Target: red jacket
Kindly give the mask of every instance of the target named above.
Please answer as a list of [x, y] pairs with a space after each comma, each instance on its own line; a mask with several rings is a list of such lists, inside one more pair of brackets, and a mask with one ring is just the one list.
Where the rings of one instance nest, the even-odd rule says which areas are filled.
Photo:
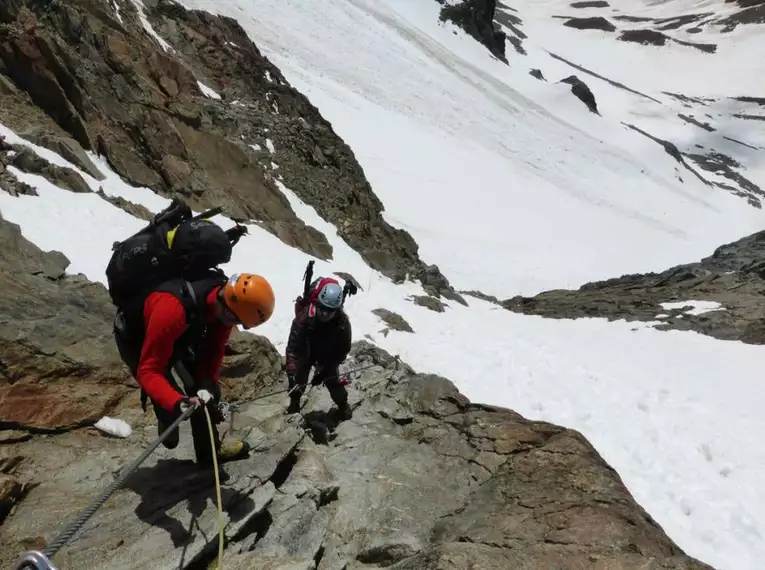
[[[170, 383], [164, 375], [173, 353], [176, 341], [185, 331], [187, 327], [185, 310], [180, 300], [172, 294], [164, 292], [156, 292], [149, 295], [145, 302], [143, 314], [145, 327], [145, 336], [137, 371], [137, 380], [149, 397], [164, 409], [171, 411], [183, 397]], [[222, 324], [214, 318], [212, 310], [219, 287], [215, 287], [208, 295], [205, 301], [205, 321], [208, 325], [206, 334], [199, 351], [196, 370], [189, 370], [197, 380], [210, 379], [217, 383], [224, 355], [225, 347], [233, 328]]]

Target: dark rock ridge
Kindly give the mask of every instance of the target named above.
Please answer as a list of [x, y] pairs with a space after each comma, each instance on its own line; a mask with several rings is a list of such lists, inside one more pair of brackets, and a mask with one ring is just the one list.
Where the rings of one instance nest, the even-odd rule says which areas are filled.
[[430, 296], [413, 296], [411, 299], [415, 304], [420, 306], [425, 307], [435, 312], [445, 312], [447, 305], [435, 298]]
[[709, 132], [714, 132], [716, 129], [711, 126], [708, 122], [703, 122], [696, 119], [692, 116], [686, 115], [679, 112], [678, 117], [689, 123], [693, 124]]
[[523, 24], [521, 19], [516, 13], [515, 9], [498, 1], [497, 3], [494, 22], [510, 31], [510, 35], [506, 34], [506, 38], [520, 55], [525, 55], [527, 53], [523, 47], [523, 42], [528, 36], [520, 29]]
[[505, 45], [506, 33], [496, 28], [494, 22], [497, 5], [497, 0], [463, 0], [460, 4], [442, 6], [440, 16], [441, 21], [450, 21], [464, 30], [487, 48], [496, 57], [507, 64], [507, 59], [505, 55]]
[[381, 308], [372, 310], [372, 313], [379, 317], [387, 326], [382, 332], [387, 336], [388, 332], [392, 330], [403, 332], [413, 333], [414, 331], [407, 321], [400, 315], [387, 309]]
[[11, 195], [15, 197], [22, 195], [38, 196], [36, 190], [31, 186], [19, 180], [17, 176], [7, 168], [11, 163], [12, 155], [15, 151], [11, 145], [7, 144], [4, 138], [0, 135], [0, 186]]
[[[717, 248], [712, 255], [698, 262], [677, 266], [659, 273], [633, 274], [587, 284], [576, 290], [551, 290], [532, 297], [517, 296], [502, 302], [502, 306], [511, 311], [554, 318], [600, 317], [611, 320], [624, 319], [631, 321], [662, 321], [657, 329], [691, 330], [724, 340], [737, 340], [752, 344], [765, 344], [765, 306], [762, 302], [762, 295], [765, 290], [765, 230]], [[697, 314], [688, 313], [689, 307], [668, 310], [662, 307], [661, 302], [709, 301], [719, 303], [721, 309]], [[658, 319], [656, 315], [670, 315]]]
[[572, 93], [586, 105], [591, 112], [600, 115], [597, 107], [597, 103], [594, 95], [588, 86], [580, 79], [576, 75], [571, 75], [561, 80], [560, 82], [570, 84]]
[[[680, 550], [631, 496], [620, 479], [580, 433], [547, 423], [529, 421], [510, 410], [469, 402], [448, 379], [418, 372], [364, 341], [355, 343], [347, 367], [371, 366], [352, 375], [349, 389], [354, 418], [338, 424], [326, 389], [310, 390], [302, 415], [284, 415], [285, 395], [270, 393], [285, 388], [280, 356], [266, 339], [241, 332], [229, 344], [223, 373], [224, 397], [239, 402], [239, 410], [221, 426], [224, 435], [245, 438], [252, 446], [251, 456], [223, 466], [229, 477], [223, 487], [225, 568], [307, 568], [329, 569], [375, 567], [410, 569], [558, 567], [571, 569], [589, 567], [709, 569]], [[68, 261], [57, 252], [43, 252], [23, 239], [16, 225], [0, 220], [0, 236], [5, 247], [0, 252], [0, 418], [0, 506], [0, 566], [10, 567], [22, 551], [41, 548], [156, 437], [154, 414], [140, 412], [137, 387], [119, 361], [111, 336], [112, 311], [104, 286], [63, 274]], [[218, 523], [212, 473], [195, 468], [188, 423], [183, 423], [180, 444], [174, 451], [159, 447], [53, 559], [59, 570], [204, 569], [216, 558]], [[130, 423], [133, 433], [125, 440], [106, 436], [89, 426], [104, 413]]]
[[26, 147], [16, 146], [14, 149], [14, 155], [10, 162], [15, 167], [25, 172], [42, 176], [45, 179], [55, 185], [73, 192], [84, 193], [88, 193], [92, 191], [90, 187], [85, 181], [80, 174], [70, 168], [62, 167], [52, 164], [45, 159], [39, 156], [32, 150]]
[[[754, 207], [761, 208], [765, 192], [756, 182], [747, 177], [741, 164], [733, 158], [713, 148], [705, 148], [698, 144], [691, 150], [680, 150], [674, 142], [659, 138], [636, 125], [622, 123], [627, 127], [658, 143], [681, 165], [706, 185], [715, 186], [742, 198]], [[659, 100], [588, 69], [552, 52], [548, 52], [554, 58], [567, 64], [575, 69], [606, 82], [615, 87], [622, 89], [660, 104]], [[710, 98], [696, 97], [677, 93], [665, 92], [664, 94], [682, 102], [683, 106], [693, 110], [695, 106], [704, 107], [716, 100]], [[730, 182], [721, 182], [710, 176], [708, 180], [704, 175], [703, 170], [727, 178]], [[723, 136], [723, 138], [754, 150], [762, 150], [744, 142]], [[736, 97], [735, 99], [742, 102], [757, 104], [758, 99], [754, 97]], [[693, 123], [709, 132], [715, 130], [710, 124], [697, 121]], [[583, 100], [586, 104], [590, 97], [582, 89]], [[684, 121], [693, 122], [687, 115], [679, 115]]]
[[619, 40], [644, 44], [649, 45], [663, 46], [668, 42], [674, 42], [684, 46], [693, 47], [706, 53], [715, 53], [717, 49], [716, 44], [700, 43], [688, 42], [672, 38], [659, 31], [648, 29], [639, 29], [635, 30], [624, 30], [618, 37]]
[[[58, 152], [96, 180], [104, 178], [83, 153], [83, 149], [103, 155], [113, 169], [131, 184], [149, 187], [164, 196], [180, 194], [197, 210], [220, 204], [233, 219], [257, 222], [288, 244], [325, 260], [333, 253], [324, 236], [298, 219], [276, 183], [280, 180], [336, 227], [340, 235], [374, 268], [397, 280], [426, 268], [417, 255], [418, 246], [407, 232], [390, 227], [382, 218], [383, 205], [374, 194], [352, 152], [313, 105], [294, 89], [260, 52], [235, 20], [187, 10], [172, 1], [160, 0], [147, 14], [150, 23], [172, 46], [168, 52], [145, 31], [133, 2], [119, 2], [119, 20], [113, 2], [94, 0], [43, 3], [30, 0], [13, 0], [0, 6], [0, 120], [31, 141]], [[206, 96], [198, 81], [221, 94], [221, 99]]]
[[550, 56], [582, 72], [602, 80], [613, 86], [657, 103], [661, 103], [661, 101], [627, 86], [619, 82], [610, 79], [602, 75], [592, 71], [565, 58], [552, 52], [548, 52]]
[[[756, 184], [739, 172], [742, 165], [732, 158], [716, 151], [710, 150], [705, 153], [699, 152], [681, 152], [674, 143], [657, 137], [633, 125], [622, 123], [627, 127], [647, 137], [661, 145], [668, 154], [706, 185], [720, 188], [746, 199], [749, 204], [757, 208], [762, 208], [762, 201], [765, 196], [765, 191]], [[687, 157], [701, 169], [723, 176], [736, 184], [736, 186], [727, 183], [708, 180], [686, 160]]]
[[543, 74], [541, 70], [534, 68], [536, 69], [531, 69], [529, 72], [530, 75], [542, 81], [546, 81]]
[[753, 25], [765, 23], [765, 4], [757, 0], [724, 0], [728, 3], [734, 3], [744, 8], [724, 17], [713, 11], [697, 13], [683, 14], [661, 18], [655, 18], [625, 14], [612, 15], [614, 19], [622, 21], [644, 23], [654, 26], [659, 30], [677, 30], [681, 29], [692, 34], [701, 32], [705, 30], [722, 33], [729, 33], [740, 25]]
[[600, 8], [609, 7], [609, 3], [604, 0], [592, 0], [588, 1], [584, 1], [574, 2], [570, 4], [571, 7], [576, 8]]
[[598, 30], [612, 32], [616, 30], [616, 27], [604, 17], [596, 16], [592, 17], [578, 17], [570, 18], [562, 25], [582, 30]]

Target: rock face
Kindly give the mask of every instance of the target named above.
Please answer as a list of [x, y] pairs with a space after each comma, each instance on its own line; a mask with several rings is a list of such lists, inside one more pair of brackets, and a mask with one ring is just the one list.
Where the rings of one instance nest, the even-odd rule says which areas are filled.
[[[657, 329], [691, 330], [725, 340], [737, 340], [753, 344], [765, 344], [765, 308], [762, 302], [762, 293], [765, 289], [765, 232], [759, 232], [735, 242], [721, 246], [710, 256], [698, 262], [674, 267], [660, 273], [637, 274], [586, 284], [576, 291], [562, 290], [548, 291], [533, 297], [515, 297], [502, 302], [503, 307], [513, 311], [553, 318], [601, 317], [611, 320], [619, 319], [648, 321], [657, 321], [657, 315], [661, 315]], [[709, 300], [720, 305], [720, 309], [706, 312], [689, 311], [690, 307], [666, 310], [661, 303]]]
[[93, 423], [110, 412], [128, 391], [128, 377], [111, 347], [111, 320], [113, 312], [104, 288], [80, 278], [63, 277], [64, 272], [69, 263], [63, 255], [55, 253], [43, 253], [24, 239], [16, 225], [0, 219], [0, 241], [4, 244], [0, 256], [0, 414], [0, 427], [5, 428], [21, 428], [34, 431], [61, 431]]
[[413, 296], [411, 300], [416, 304], [427, 308], [435, 312], [445, 312], [446, 308], [446, 305], [437, 299], [433, 297], [429, 296]]
[[[354, 569], [380, 567], [408, 569], [562, 567], [708, 569], [684, 554], [634, 501], [619, 478], [580, 434], [551, 424], [529, 421], [508, 410], [470, 403], [446, 378], [421, 374], [368, 343], [356, 342], [345, 367], [366, 369], [351, 375], [349, 390], [354, 418], [339, 423], [325, 387], [309, 390], [301, 414], [286, 415], [281, 356], [266, 339], [241, 332], [231, 339], [223, 369], [224, 397], [239, 404], [239, 411], [220, 427], [224, 438], [239, 437], [251, 443], [250, 456], [222, 466], [228, 476], [223, 484], [225, 568]], [[56, 252], [44, 253], [24, 240], [15, 225], [0, 220], [0, 236], [5, 247], [0, 253], [0, 403], [0, 566], [9, 567], [25, 550], [42, 548], [156, 438], [154, 414], [140, 412], [136, 386], [119, 361], [111, 336], [111, 309], [105, 289], [80, 277], [63, 276], [67, 261]], [[216, 558], [218, 523], [212, 473], [195, 467], [188, 422], [183, 424], [180, 445], [172, 451], [160, 446], [53, 558], [59, 570], [89, 569], [205, 569]], [[89, 426], [105, 413], [125, 420], [134, 428], [127, 439], [108, 437]]]
[[571, 75], [559, 81], [571, 85], [571, 92], [586, 105], [591, 112], [599, 115], [596, 99], [589, 87], [580, 79], [576, 75]]
[[[494, 568], [552, 566], [571, 569], [588, 567], [701, 569], [710, 568], [684, 555], [633, 500], [617, 476], [580, 434], [547, 423], [529, 422], [511, 411], [469, 403], [445, 378], [418, 374], [372, 346], [357, 342], [351, 354], [352, 366], [376, 364], [354, 380], [350, 395], [355, 417], [338, 425], [329, 411], [332, 402], [324, 389], [312, 390], [301, 415], [284, 416], [284, 395], [246, 404], [238, 415], [236, 433], [252, 444], [251, 457], [224, 465], [229, 478], [223, 489], [226, 544], [224, 568], [356, 568], [385, 566], [398, 569]], [[180, 445], [174, 452], [160, 448], [57, 555], [58, 568], [136, 569], [204, 568], [217, 557], [217, 531], [212, 474], [193, 467], [188, 428], [184, 423]], [[35, 450], [35, 457], [50, 457], [49, 468], [1, 528], [3, 565], [7, 566], [15, 549], [51, 537], [98, 489], [106, 485], [121, 456], [134, 456], [153, 434], [150, 425], [131, 441], [65, 434], [53, 440], [36, 439], [21, 445]], [[314, 442], [312, 423], [329, 427], [330, 439], [325, 445]], [[41, 467], [28, 462], [25, 474]]]
[[37, 191], [31, 186], [19, 180], [15, 174], [8, 170], [8, 165], [11, 165], [11, 154], [15, 151], [12, 145], [7, 144], [3, 137], [0, 136], [0, 186], [11, 195], [15, 197], [22, 195], [38, 196]]
[[91, 192], [91, 189], [79, 173], [69, 168], [62, 167], [52, 164], [30, 149], [23, 147], [16, 147], [16, 152], [11, 161], [12, 165], [25, 172], [42, 176], [54, 185], [64, 188], [73, 192], [84, 193]]
[[380, 308], [370, 311], [380, 318], [388, 327], [383, 332], [387, 335], [388, 330], [393, 330], [401, 332], [406, 332], [413, 333], [414, 331], [407, 321], [399, 314], [383, 308]]
[[598, 30], [612, 32], [616, 30], [616, 27], [606, 19], [602, 17], [586, 17], [582, 18], [569, 18], [563, 25], [565, 26], [583, 30], [588, 29]]
[[[330, 125], [301, 93], [297, 92], [259, 51], [235, 20], [189, 11], [172, 1], [160, 0], [146, 14], [139, 14], [143, 3], [88, 0], [49, 3], [15, 0], [0, 6], [0, 121], [31, 140], [56, 151], [96, 179], [103, 178], [82, 149], [102, 154], [117, 173], [134, 185], [146, 186], [166, 196], [180, 194], [197, 211], [219, 205], [234, 219], [255, 221], [290, 245], [325, 260], [333, 254], [325, 236], [298, 219], [278, 185], [282, 182], [319, 212], [372, 267], [397, 280], [425, 269], [418, 257], [416, 243], [407, 232], [390, 227], [382, 218], [382, 204], [373, 192], [350, 148], [335, 134]], [[147, 32], [140, 18], [145, 18], [164, 39], [164, 47]]]
[[495, 28], [494, 22], [497, 5], [496, 0], [463, 0], [460, 4], [446, 5], [441, 9], [440, 17], [442, 21], [450, 21], [464, 30], [482, 44], [488, 48], [490, 52], [503, 62], [508, 63], [505, 54], [505, 44], [506, 34], [502, 31]]
[[716, 44], [707, 44], [681, 41], [670, 37], [663, 33], [655, 30], [645, 29], [640, 29], [636, 30], [627, 30], [621, 33], [618, 39], [623, 41], [639, 43], [649, 45], [663, 46], [668, 42], [674, 42], [683, 45], [695, 48], [707, 53], [715, 53], [717, 48]]

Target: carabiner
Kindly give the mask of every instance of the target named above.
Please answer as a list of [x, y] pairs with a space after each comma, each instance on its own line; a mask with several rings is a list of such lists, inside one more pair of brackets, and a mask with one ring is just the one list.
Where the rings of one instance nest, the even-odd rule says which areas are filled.
[[23, 554], [14, 567], [14, 570], [57, 570], [46, 556], [42, 553], [38, 551], [30, 551]]

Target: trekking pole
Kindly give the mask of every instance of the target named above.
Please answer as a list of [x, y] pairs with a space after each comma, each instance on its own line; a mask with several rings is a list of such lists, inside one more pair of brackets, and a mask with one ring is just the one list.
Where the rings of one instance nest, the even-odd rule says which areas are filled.
[[55, 570], [49, 559], [53, 557], [94, 514], [128, 478], [170, 434], [174, 430], [196, 410], [196, 406], [190, 406], [130, 465], [126, 467], [106, 490], [77, 516], [42, 552], [32, 551], [23, 554], [13, 570], [26, 570], [30, 569], [45, 570]]

